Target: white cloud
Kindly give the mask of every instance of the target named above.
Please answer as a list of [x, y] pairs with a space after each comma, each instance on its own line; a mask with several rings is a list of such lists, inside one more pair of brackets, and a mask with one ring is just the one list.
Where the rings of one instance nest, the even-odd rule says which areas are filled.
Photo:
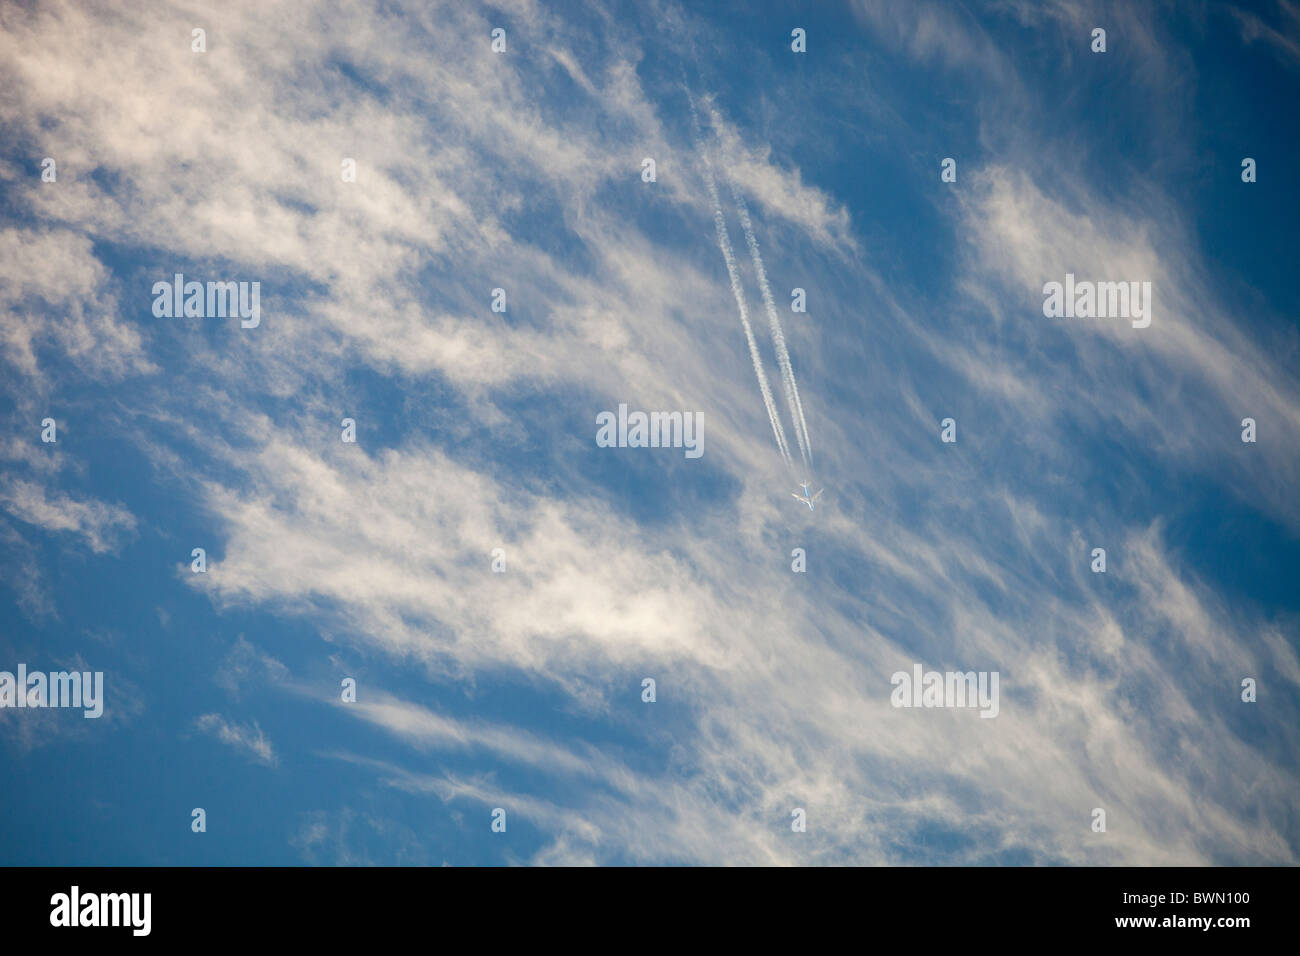
[[16, 479], [0, 491], [0, 504], [14, 517], [49, 531], [70, 532], [83, 538], [94, 553], [102, 553], [116, 549], [123, 538], [135, 530], [135, 518], [125, 508], [91, 499], [78, 499], [68, 495], [50, 491], [34, 482]]
[[255, 721], [249, 724], [241, 724], [230, 722], [217, 713], [211, 713], [200, 716], [196, 721], [197, 729], [246, 754], [258, 762], [270, 766], [275, 766], [279, 762], [272, 745]]

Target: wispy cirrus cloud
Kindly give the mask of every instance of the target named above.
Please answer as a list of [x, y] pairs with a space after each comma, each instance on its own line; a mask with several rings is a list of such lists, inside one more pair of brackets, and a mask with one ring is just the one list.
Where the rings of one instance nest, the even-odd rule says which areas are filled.
[[200, 716], [195, 722], [196, 728], [267, 766], [274, 766], [278, 761], [273, 746], [256, 722], [244, 724], [229, 721], [218, 713], [209, 713]]
[[17, 479], [0, 491], [0, 504], [13, 516], [28, 524], [50, 531], [71, 533], [82, 538], [94, 553], [102, 553], [114, 550], [124, 537], [135, 531], [135, 517], [123, 507], [49, 491], [38, 483]]
[[1260, 42], [1272, 50], [1283, 62], [1293, 67], [1300, 64], [1300, 6], [1289, 0], [1277, 0], [1274, 9], [1277, 15], [1273, 17], [1275, 24], [1271, 24], [1255, 12], [1236, 6], [1229, 7], [1229, 11], [1238, 24], [1243, 41], [1248, 44]]

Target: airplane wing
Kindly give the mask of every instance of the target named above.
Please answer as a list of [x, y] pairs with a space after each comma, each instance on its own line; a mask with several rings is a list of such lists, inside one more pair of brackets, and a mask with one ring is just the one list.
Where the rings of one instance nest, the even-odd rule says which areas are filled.
[[824, 489], [822, 489], [812, 495], [812, 500], [816, 500], [823, 493]]
[[804, 497], [796, 493], [792, 493], [793, 498], [794, 497], [801, 502], [806, 501]]

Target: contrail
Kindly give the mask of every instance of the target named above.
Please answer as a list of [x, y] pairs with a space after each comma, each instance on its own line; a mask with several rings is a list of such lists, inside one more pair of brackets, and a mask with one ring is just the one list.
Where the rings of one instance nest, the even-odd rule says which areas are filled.
[[726, 225], [708, 154], [702, 147], [700, 129], [693, 98], [687, 88], [697, 148], [703, 159], [706, 186], [714, 208], [714, 218], [717, 240], [725, 262], [733, 295], [736, 301], [758, 383], [779, 450], [786, 465], [791, 465], [792, 461], [785, 436], [762, 364], [757, 345], [749, 319], [748, 312], [736, 265], [734, 252]]
[[812, 453], [803, 411], [791, 362], [757, 241], [752, 226], [746, 203], [734, 179], [727, 175], [732, 196], [738, 208], [739, 217], [757, 276], [763, 301], [768, 316], [770, 329], [795, 434], [805, 467], [811, 467]]

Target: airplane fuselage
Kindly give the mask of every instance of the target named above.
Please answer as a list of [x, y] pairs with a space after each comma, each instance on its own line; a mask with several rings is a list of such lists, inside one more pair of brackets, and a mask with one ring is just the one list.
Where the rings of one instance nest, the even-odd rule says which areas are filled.
[[801, 484], [804, 494], [792, 493], [793, 497], [807, 505], [812, 512], [816, 509], [814, 505], [816, 498], [823, 492], [820, 490], [815, 493], [810, 493], [808, 485], [810, 484], [806, 481]]

